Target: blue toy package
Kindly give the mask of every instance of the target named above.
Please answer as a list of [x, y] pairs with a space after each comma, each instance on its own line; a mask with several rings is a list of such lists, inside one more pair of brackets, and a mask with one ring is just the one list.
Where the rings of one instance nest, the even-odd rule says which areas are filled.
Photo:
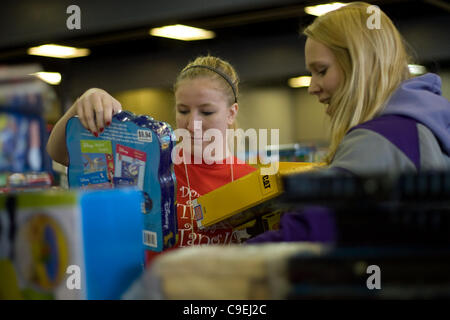
[[83, 127], [77, 116], [69, 120], [66, 127], [66, 143], [69, 155], [68, 182], [70, 188], [97, 189], [128, 187], [135, 187], [142, 191], [143, 197], [142, 210], [144, 214], [144, 224], [143, 239], [146, 249], [159, 252], [174, 246], [177, 241], [176, 192], [176, 181], [171, 156], [174, 146], [173, 131], [169, 124], [155, 120], [147, 116], [137, 116], [127, 111], [123, 111], [113, 116], [112, 122], [99, 137], [95, 137]]
[[[19, 65], [15, 66], [2, 66], [2, 80], [0, 84], [0, 174], [5, 175], [17, 173], [37, 173], [52, 172], [52, 162], [45, 150], [48, 135], [44, 113], [49, 111], [49, 106], [56, 102], [56, 96], [51, 88], [31, 75], [41, 68], [35, 65]], [[0, 187], [5, 187], [5, 184], [0, 182]]]
[[0, 106], [0, 172], [13, 172], [17, 173], [30, 172], [38, 172], [49, 171], [50, 167], [50, 163], [44, 151], [44, 147], [46, 144], [46, 134], [44, 121], [39, 117], [35, 115], [28, 115], [15, 112], [6, 112]]

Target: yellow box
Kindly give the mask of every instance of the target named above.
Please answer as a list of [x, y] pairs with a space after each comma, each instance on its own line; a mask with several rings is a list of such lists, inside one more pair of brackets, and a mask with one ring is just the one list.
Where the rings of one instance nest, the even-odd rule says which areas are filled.
[[[265, 175], [261, 173], [261, 168], [241, 178], [223, 186], [194, 200], [193, 205], [198, 228], [208, 227], [220, 222], [222, 222], [234, 227], [244, 223], [255, 217], [268, 212], [265, 208], [264, 204], [270, 200], [278, 196], [283, 192], [282, 181], [282, 177], [288, 175], [312, 170], [322, 165], [315, 163], [293, 162], [279, 162], [279, 168], [277, 173], [272, 175]], [[256, 206], [258, 206], [257, 210], [247, 210]]]

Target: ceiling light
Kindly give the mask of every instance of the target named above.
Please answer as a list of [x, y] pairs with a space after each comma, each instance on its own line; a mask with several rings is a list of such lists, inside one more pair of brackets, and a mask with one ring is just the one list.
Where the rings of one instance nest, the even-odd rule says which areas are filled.
[[178, 25], [173, 25], [156, 28], [151, 29], [149, 33], [154, 36], [163, 37], [174, 39], [187, 41], [198, 40], [210, 39], [216, 37], [214, 32], [203, 29], [188, 26], [177, 24]]
[[58, 72], [37, 72], [31, 74], [50, 84], [54, 85], [58, 85], [61, 81], [61, 74]]
[[343, 6], [347, 5], [348, 4], [337, 2], [333, 2], [335, 3], [331, 3], [313, 6], [308, 6], [304, 9], [306, 13], [312, 15], [319, 16], [334, 10], [338, 9]]
[[311, 77], [309, 76], [302, 76], [298, 77], [290, 78], [288, 81], [289, 86], [293, 88], [308, 87], [310, 87], [309, 86], [311, 82]]
[[86, 56], [90, 54], [90, 50], [89, 49], [64, 46], [53, 44], [42, 45], [37, 47], [33, 47], [28, 49], [28, 54], [33, 55], [52, 57], [59, 58], [73, 58]]
[[408, 66], [409, 70], [412, 75], [421, 75], [426, 73], [427, 71], [425, 67], [421, 65], [409, 64]]

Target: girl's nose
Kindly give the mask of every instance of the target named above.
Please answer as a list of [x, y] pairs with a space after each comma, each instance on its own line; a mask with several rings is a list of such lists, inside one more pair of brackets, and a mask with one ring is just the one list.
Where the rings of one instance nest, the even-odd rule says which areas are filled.
[[195, 135], [195, 132], [199, 132], [201, 137], [202, 125], [202, 120], [200, 116], [195, 112], [191, 112], [189, 115], [189, 119], [187, 119], [187, 128], [191, 133]]
[[320, 93], [320, 87], [314, 79], [314, 77], [312, 77], [310, 85], [308, 88], [308, 93], [313, 95], [316, 94]]

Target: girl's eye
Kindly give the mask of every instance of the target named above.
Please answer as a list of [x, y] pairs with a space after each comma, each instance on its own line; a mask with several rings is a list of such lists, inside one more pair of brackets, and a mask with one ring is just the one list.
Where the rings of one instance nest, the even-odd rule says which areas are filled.
[[215, 112], [207, 112], [205, 111], [201, 113], [204, 114], [202, 115], [208, 116], [214, 113]]
[[190, 111], [184, 110], [178, 110], [179, 113], [184, 114], [186, 114]]
[[324, 75], [326, 74], [327, 70], [328, 69], [324, 69], [318, 72], [318, 73], [323, 76]]

